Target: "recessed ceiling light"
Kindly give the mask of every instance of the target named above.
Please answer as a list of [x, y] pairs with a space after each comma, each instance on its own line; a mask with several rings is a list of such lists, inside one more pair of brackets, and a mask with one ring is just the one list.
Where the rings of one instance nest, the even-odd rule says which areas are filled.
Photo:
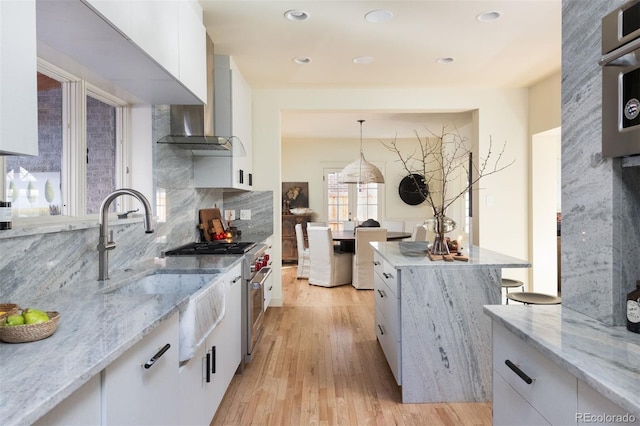
[[387, 22], [393, 18], [393, 12], [386, 10], [372, 10], [365, 14], [365, 18], [367, 22], [374, 23], [382, 23]]
[[489, 22], [494, 21], [500, 18], [502, 14], [500, 11], [487, 11], [476, 16], [476, 19], [481, 22]]
[[307, 57], [297, 57], [293, 59], [293, 62], [297, 64], [301, 64], [302, 65], [311, 63], [311, 58]]
[[439, 64], [445, 64], [452, 63], [454, 60], [454, 58], [450, 57], [441, 57], [436, 60], [436, 62]]
[[358, 64], [371, 64], [374, 60], [374, 58], [373, 57], [365, 56], [360, 56], [362, 57], [357, 57], [353, 59], [353, 63]]
[[290, 10], [286, 12], [285, 12], [284, 16], [288, 19], [292, 21], [304, 21], [308, 19], [309, 19], [310, 15], [306, 12], [301, 10], [297, 10], [293, 9], [295, 10]]

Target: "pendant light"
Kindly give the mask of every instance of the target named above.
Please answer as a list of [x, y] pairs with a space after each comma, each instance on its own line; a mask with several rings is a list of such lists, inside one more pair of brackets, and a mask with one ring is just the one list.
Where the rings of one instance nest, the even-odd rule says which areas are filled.
[[360, 124], [360, 153], [359, 158], [345, 167], [340, 174], [340, 182], [345, 183], [365, 184], [368, 183], [384, 183], [384, 178], [380, 170], [373, 164], [365, 160], [362, 148], [362, 125], [365, 120], [357, 120]]

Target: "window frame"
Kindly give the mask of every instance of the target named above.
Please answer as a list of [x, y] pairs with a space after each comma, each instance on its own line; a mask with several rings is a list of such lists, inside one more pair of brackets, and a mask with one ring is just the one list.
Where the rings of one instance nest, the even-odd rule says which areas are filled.
[[[327, 166], [323, 168], [323, 208], [328, 226], [332, 227], [332, 229], [340, 230], [342, 229], [340, 223], [334, 226], [331, 225], [329, 215], [329, 198], [328, 175], [334, 173], [340, 173], [344, 167], [333, 167]], [[348, 206], [349, 216], [348, 220], [358, 220], [363, 221], [369, 218], [358, 218], [354, 216], [357, 214], [358, 200], [357, 191], [359, 186], [355, 184], [347, 184], [348, 188]], [[377, 216], [376, 220], [380, 220], [382, 217], [382, 213], [384, 210], [384, 198], [385, 194], [383, 185], [377, 184]]]
[[[131, 182], [130, 168], [131, 154], [131, 140], [130, 136], [131, 108], [129, 103], [38, 57], [37, 64], [37, 71], [60, 82], [62, 86], [62, 140], [61, 183], [61, 216], [43, 216], [12, 219], [13, 227], [47, 225], [54, 223], [74, 223], [78, 221], [97, 218], [99, 214], [86, 214], [86, 179], [87, 175], [86, 162], [87, 139], [86, 134], [86, 97], [90, 96], [116, 108], [116, 170], [115, 175], [116, 187], [129, 187]], [[6, 159], [2, 155], [0, 162], [3, 171], [0, 175], [0, 199], [6, 199]], [[127, 197], [120, 197], [114, 203], [118, 212], [125, 211], [130, 208], [131, 200]]]

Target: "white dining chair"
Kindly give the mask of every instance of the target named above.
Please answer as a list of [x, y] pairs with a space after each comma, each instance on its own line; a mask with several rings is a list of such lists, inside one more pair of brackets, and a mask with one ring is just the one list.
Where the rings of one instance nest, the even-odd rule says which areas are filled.
[[353, 254], [336, 251], [333, 244], [331, 229], [328, 227], [308, 227], [307, 231], [309, 246], [310, 267], [309, 274], [309, 284], [327, 287], [331, 287], [338, 286], [350, 283], [352, 278], [352, 262]]
[[304, 233], [302, 228], [302, 224], [296, 224], [295, 229], [297, 245], [298, 256], [297, 277], [299, 279], [305, 278], [309, 278], [309, 259], [310, 261], [309, 252], [309, 248], [305, 246]]
[[354, 221], [344, 221], [345, 222], [342, 222], [344, 231], [354, 231], [356, 224], [356, 222]]
[[388, 230], [386, 231], [393, 232], [404, 232], [404, 222], [402, 221], [381, 221], [381, 228], [384, 228]]
[[374, 289], [373, 248], [368, 242], [375, 241], [386, 241], [387, 237], [387, 230], [384, 228], [356, 228], [355, 233], [355, 253], [353, 263], [353, 272], [352, 285], [357, 289]]
[[422, 224], [416, 224], [413, 229], [411, 239], [411, 241], [426, 241], [427, 239], [427, 232], [425, 228]]

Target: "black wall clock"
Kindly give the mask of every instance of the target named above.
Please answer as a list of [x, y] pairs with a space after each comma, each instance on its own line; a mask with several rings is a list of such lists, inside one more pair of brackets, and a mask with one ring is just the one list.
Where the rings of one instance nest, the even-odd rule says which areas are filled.
[[[428, 191], [428, 186], [425, 181], [423, 176], [419, 174], [411, 174], [402, 179], [399, 185], [399, 195], [403, 202], [409, 205], [418, 205], [425, 201]], [[417, 183], [419, 186], [416, 185], [416, 181]]]

